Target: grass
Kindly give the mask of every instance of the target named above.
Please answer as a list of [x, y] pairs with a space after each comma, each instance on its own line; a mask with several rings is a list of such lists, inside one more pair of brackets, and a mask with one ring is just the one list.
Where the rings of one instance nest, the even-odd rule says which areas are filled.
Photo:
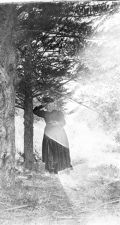
[[[114, 165], [109, 165], [101, 164], [96, 167], [92, 168], [88, 167], [88, 161], [82, 160], [79, 163], [75, 164], [74, 170], [69, 175], [64, 173], [64, 172], [58, 175], [49, 175], [45, 173], [43, 165], [41, 161], [39, 167], [43, 169], [37, 173], [34, 170], [31, 174], [23, 172], [20, 174], [16, 174], [14, 182], [10, 185], [2, 184], [1, 188], [0, 197], [0, 218], [1, 224], [10, 224], [14, 225], [18, 224], [23, 225], [30, 225], [34, 224], [39, 225], [57, 224], [61, 225], [65, 224], [66, 225], [71, 224], [75, 225], [80, 224], [84, 225], [86, 220], [87, 222], [91, 216], [102, 213], [102, 215], [110, 214], [118, 217], [120, 212], [119, 208], [120, 194], [120, 184], [119, 180], [120, 170]], [[86, 173], [84, 177], [80, 175], [85, 167], [88, 169], [84, 171]]]

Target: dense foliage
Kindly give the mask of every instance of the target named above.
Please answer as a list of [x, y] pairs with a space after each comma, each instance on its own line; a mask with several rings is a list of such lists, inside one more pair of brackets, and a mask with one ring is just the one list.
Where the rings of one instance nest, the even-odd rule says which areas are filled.
[[79, 61], [76, 62], [75, 57], [79, 51], [83, 49], [86, 45], [86, 40], [92, 33], [94, 29], [92, 26], [92, 22], [97, 18], [101, 16], [106, 14], [111, 13], [116, 10], [117, 4], [105, 2], [101, 3], [97, 2], [96, 4], [91, 2], [81, 4], [79, 3], [65, 2], [61, 3], [46, 3], [32, 4], [22, 5], [18, 7], [19, 22], [18, 26], [20, 28], [18, 29], [21, 34], [21, 40], [17, 43], [17, 47], [19, 51], [19, 62], [18, 71], [22, 79], [18, 88], [16, 97], [16, 105], [19, 107], [24, 108], [25, 91], [31, 89], [32, 97], [34, 98], [38, 97], [41, 102], [44, 96], [51, 96], [55, 99], [66, 94], [66, 91], [63, 87], [63, 83], [75, 78], [78, 71], [85, 69], [84, 64]]

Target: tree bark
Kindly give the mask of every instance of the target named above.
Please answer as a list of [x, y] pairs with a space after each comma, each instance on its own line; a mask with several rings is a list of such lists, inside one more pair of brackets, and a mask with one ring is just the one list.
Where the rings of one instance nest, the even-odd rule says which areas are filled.
[[1, 77], [0, 78], [0, 145], [1, 149], [0, 151], [1, 167], [5, 166], [9, 167], [9, 169], [13, 167], [14, 163], [15, 147], [15, 125], [14, 121], [15, 109], [15, 92], [13, 82], [8, 79], [10, 79], [7, 73], [4, 68], [0, 68]]
[[0, 25], [0, 78], [0, 168], [5, 168], [5, 170], [9, 170], [9, 171], [14, 167], [15, 151], [15, 125], [14, 121], [15, 117], [15, 87], [14, 89], [15, 76], [16, 60], [16, 56], [12, 41], [12, 37], [14, 26], [14, 7], [11, 6], [7, 7], [6, 5], [6, 10], [4, 15], [5, 19], [4, 23]]
[[25, 168], [29, 169], [30, 170], [32, 169], [33, 163], [33, 103], [32, 92], [29, 81], [27, 81], [26, 84], [25, 96], [24, 107], [24, 148], [25, 164]]

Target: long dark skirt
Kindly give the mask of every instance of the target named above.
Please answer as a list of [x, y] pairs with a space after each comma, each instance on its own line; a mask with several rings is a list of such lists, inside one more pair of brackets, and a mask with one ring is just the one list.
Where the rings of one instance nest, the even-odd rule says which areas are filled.
[[67, 168], [71, 168], [70, 155], [69, 148], [67, 148], [58, 143], [47, 136], [45, 134], [43, 138], [42, 149], [42, 160], [45, 164], [45, 168], [47, 171], [57, 173], [59, 171], [63, 170]]

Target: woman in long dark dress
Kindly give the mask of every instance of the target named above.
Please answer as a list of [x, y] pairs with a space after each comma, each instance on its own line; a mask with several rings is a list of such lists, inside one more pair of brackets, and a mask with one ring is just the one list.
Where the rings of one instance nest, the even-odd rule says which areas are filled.
[[55, 110], [54, 110], [51, 112], [45, 111], [41, 108], [43, 108], [43, 106], [39, 106], [34, 108], [33, 113], [38, 116], [44, 118], [44, 119], [46, 123], [42, 145], [42, 160], [45, 164], [45, 169], [51, 173], [51, 172], [56, 173], [67, 168], [72, 168], [71, 163], [70, 156], [68, 139], [66, 133], [64, 129], [65, 121], [63, 113], [59, 111]]

